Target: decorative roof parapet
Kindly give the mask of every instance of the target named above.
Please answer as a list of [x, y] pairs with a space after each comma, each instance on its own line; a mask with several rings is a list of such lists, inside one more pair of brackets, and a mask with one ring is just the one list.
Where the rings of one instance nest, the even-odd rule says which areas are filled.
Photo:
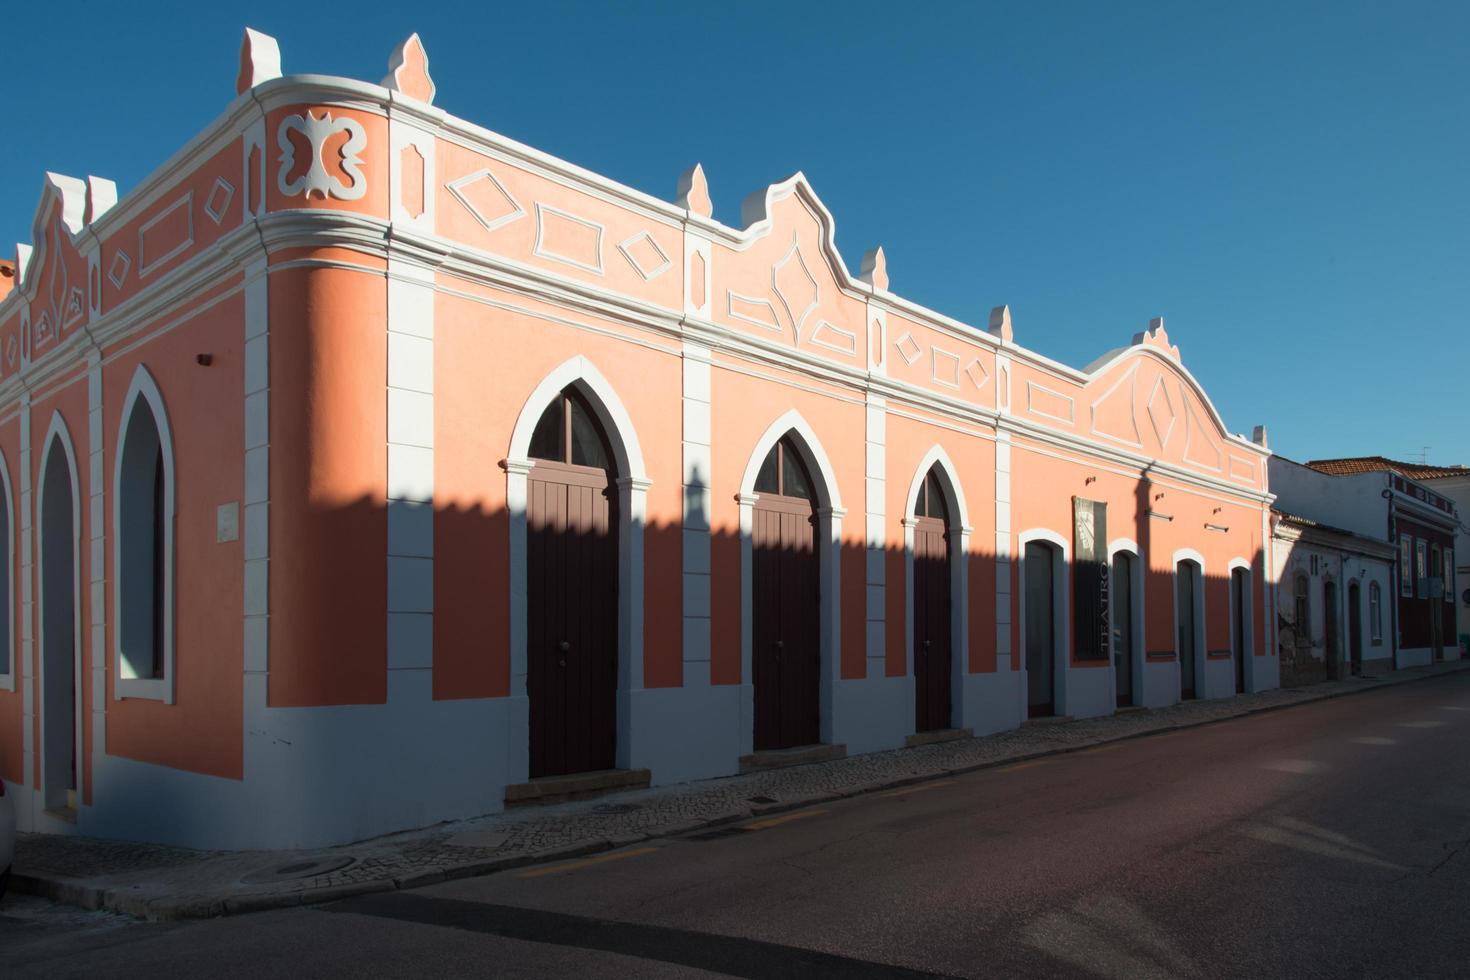
[[388, 62], [389, 73], [381, 83], [384, 87], [431, 105], [438, 90], [429, 72], [429, 59], [419, 35], [415, 32], [394, 50]]
[[1171, 345], [1164, 324], [1164, 318], [1160, 316], [1151, 319], [1147, 330], [1133, 336], [1132, 341], [1134, 345], [1145, 345], [1158, 348], [1177, 362], [1182, 363], [1180, 351], [1177, 345]]
[[1013, 328], [1011, 314], [1008, 305], [1002, 305], [993, 308], [990, 313], [988, 325], [988, 333], [997, 338], [1003, 343], [1008, 344], [1013, 343]]
[[276, 38], [247, 27], [244, 31], [241, 47], [239, 70], [236, 83], [236, 94], [241, 94], [264, 82], [281, 77], [281, 56]]
[[880, 291], [887, 291], [889, 287], [889, 278], [886, 267], [886, 256], [882, 247], [878, 247], [869, 250], [862, 256], [860, 270], [860, 279]]
[[685, 171], [678, 178], [676, 205], [708, 219], [712, 215], [712, 201], [709, 195], [706, 176], [699, 162]]

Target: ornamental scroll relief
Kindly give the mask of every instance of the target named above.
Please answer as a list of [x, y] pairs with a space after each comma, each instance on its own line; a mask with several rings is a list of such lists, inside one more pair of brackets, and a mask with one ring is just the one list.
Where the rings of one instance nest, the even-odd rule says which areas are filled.
[[[360, 155], [366, 146], [366, 133], [360, 122], [350, 118], [335, 118], [328, 112], [318, 118], [309, 110], [303, 115], [292, 115], [283, 119], [278, 129], [277, 139], [281, 152], [277, 187], [283, 195], [289, 197], [303, 195], [309, 200], [313, 194], [345, 201], [359, 200], [367, 193], [366, 180], [362, 172], [363, 161]], [[337, 133], [345, 133], [348, 138], [340, 149], [340, 168], [350, 184], [329, 172], [322, 158], [328, 140]], [[288, 177], [296, 166], [296, 146], [289, 137], [292, 131], [299, 133], [310, 144], [311, 162], [305, 173], [288, 182]]]

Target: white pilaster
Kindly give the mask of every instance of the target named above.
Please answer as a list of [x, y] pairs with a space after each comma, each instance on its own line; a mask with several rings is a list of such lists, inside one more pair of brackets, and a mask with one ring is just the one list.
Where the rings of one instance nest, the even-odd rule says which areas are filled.
[[269, 346], [268, 280], [266, 260], [262, 257], [252, 260], [245, 269], [245, 367], [244, 404], [245, 432], [243, 542], [244, 574], [243, 641], [246, 702], [244, 707], [246, 718], [258, 717], [267, 706], [269, 587]]
[[886, 637], [886, 474], [886, 399], [870, 393], [867, 398], [866, 413], [866, 467], [865, 472], [866, 530], [866, 677], [872, 679], [885, 677]]
[[684, 687], [707, 686], [710, 681], [710, 635], [711, 547], [710, 516], [712, 504], [711, 397], [711, 376], [710, 353], [707, 347], [685, 342], [683, 363], [683, 637]]
[[34, 590], [32, 456], [30, 392], [26, 391], [21, 394], [20, 423], [20, 483], [21, 613], [22, 635], [21, 652], [22, 696], [22, 748], [24, 763], [24, 784], [32, 788], [36, 781], [36, 747], [34, 741], [35, 713], [35, 677], [34, 666], [35, 640], [33, 600]]
[[1011, 477], [1012, 449], [1009, 432], [999, 431], [996, 438], [995, 487], [996, 512], [995, 519], [996, 592], [996, 671], [1002, 672], [1011, 670], [1012, 549], [1011, 504]]
[[387, 376], [388, 487], [387, 612], [388, 691], [390, 701], [431, 696], [433, 587], [434, 390], [434, 271], [390, 256], [388, 285]]
[[105, 752], [106, 700], [106, 593], [104, 552], [105, 510], [104, 490], [102, 378], [100, 352], [94, 351], [88, 355], [88, 377], [89, 533], [90, 659], [92, 725], [94, 758], [100, 759]]

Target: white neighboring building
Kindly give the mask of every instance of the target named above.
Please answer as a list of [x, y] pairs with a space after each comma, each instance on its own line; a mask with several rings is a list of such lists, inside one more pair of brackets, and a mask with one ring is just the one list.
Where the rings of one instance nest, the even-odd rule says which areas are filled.
[[1420, 482], [1454, 502], [1462, 516], [1455, 537], [1455, 579], [1458, 584], [1453, 596], [1457, 614], [1457, 637], [1462, 657], [1470, 650], [1470, 527], [1466, 524], [1464, 515], [1470, 514], [1470, 468], [1457, 466], [1437, 468], [1443, 475], [1418, 478]]
[[1395, 646], [1389, 611], [1394, 581], [1394, 548], [1385, 542], [1273, 508], [1270, 555], [1278, 618], [1278, 644], [1282, 686], [1296, 686], [1358, 674], [1371, 674], [1395, 668]]
[[[1429, 486], [1428, 479], [1449, 474], [1460, 475], [1462, 470], [1421, 466], [1375, 456], [1312, 461], [1304, 465], [1275, 454], [1269, 462], [1270, 485], [1279, 511], [1393, 547], [1394, 585], [1385, 601], [1388, 633], [1394, 639], [1394, 667], [1409, 667], [1461, 656], [1456, 625], [1456, 535], [1461, 527], [1456, 501]], [[1458, 554], [1466, 555], [1463, 543]]]

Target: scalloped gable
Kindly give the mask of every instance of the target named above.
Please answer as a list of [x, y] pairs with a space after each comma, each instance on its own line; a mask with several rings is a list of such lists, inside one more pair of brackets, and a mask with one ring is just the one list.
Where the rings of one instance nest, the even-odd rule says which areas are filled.
[[1170, 344], [1159, 320], [1156, 328], [1136, 336], [1134, 345], [1120, 350], [1091, 369], [1083, 393], [1085, 433], [1098, 440], [1240, 484], [1259, 486], [1262, 476], [1260, 459], [1267, 450], [1229, 432], [1206, 392], [1178, 359], [1178, 347]]
[[886, 261], [878, 250], [867, 254], [863, 277], [853, 277], [835, 248], [835, 221], [803, 174], [799, 173], [748, 196], [742, 208], [744, 225], [735, 243], [717, 240], [714, 247], [723, 254], [714, 261], [711, 319], [767, 342], [783, 344], [828, 359], [838, 359], [857, 367], [866, 366], [866, 306], [869, 296], [887, 289]]

